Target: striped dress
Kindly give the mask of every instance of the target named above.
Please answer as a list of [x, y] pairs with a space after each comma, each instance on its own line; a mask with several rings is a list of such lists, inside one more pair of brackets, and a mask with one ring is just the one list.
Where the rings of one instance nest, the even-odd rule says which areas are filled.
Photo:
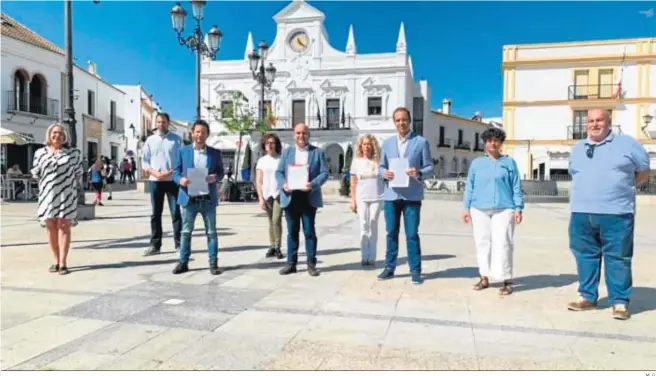
[[69, 219], [74, 227], [77, 223], [77, 201], [78, 189], [77, 180], [83, 173], [81, 152], [77, 149], [61, 149], [57, 152], [47, 146], [37, 150], [34, 156], [31, 174], [39, 180], [38, 211], [38, 219], [44, 227], [46, 219]]

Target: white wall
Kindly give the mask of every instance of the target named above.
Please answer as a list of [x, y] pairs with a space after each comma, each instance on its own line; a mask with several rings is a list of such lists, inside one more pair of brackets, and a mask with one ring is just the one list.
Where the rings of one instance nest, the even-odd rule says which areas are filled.
[[[83, 119], [83, 115], [102, 121], [102, 126], [103, 136], [101, 141], [102, 145], [98, 145], [98, 150], [101, 155], [111, 157], [111, 146], [117, 146], [117, 151], [116, 158], [120, 160], [124, 155], [125, 143], [122, 137], [125, 132], [113, 131], [109, 131], [110, 123], [110, 101], [116, 102], [116, 116], [125, 119], [124, 111], [125, 97], [125, 93], [94, 75], [79, 67], [75, 67], [74, 84], [77, 91], [77, 98], [75, 102], [76, 118], [78, 122], [82, 123]], [[91, 116], [88, 110], [88, 90], [95, 91], [95, 114]], [[80, 144], [86, 154], [86, 139], [87, 135], [85, 135], [84, 144]]]
[[[428, 140], [431, 150], [431, 155], [434, 160], [441, 161], [435, 164], [435, 174], [439, 177], [445, 177], [452, 173], [466, 173], [468, 167], [473, 159], [483, 154], [483, 152], [474, 152], [476, 133], [478, 133], [479, 139], [479, 147], [483, 150], [483, 144], [480, 140], [480, 136], [489, 126], [483, 123], [477, 123], [467, 119], [443, 115], [430, 112], [429, 116], [424, 123], [424, 137]], [[456, 149], [455, 146], [458, 140], [458, 130], [463, 130], [463, 141], [469, 142], [471, 147], [469, 151]], [[445, 141], [450, 140], [451, 144], [449, 147], [439, 147], [440, 140], [439, 135], [440, 126], [444, 126], [444, 135]], [[454, 171], [453, 161], [454, 157], [457, 161], [457, 165]], [[466, 160], [466, 169], [462, 160]]]
[[[51, 123], [59, 121], [63, 115], [62, 111], [61, 84], [64, 61], [64, 56], [33, 46], [3, 35], [1, 39], [1, 49], [2, 63], [0, 67], [2, 75], [0, 80], [2, 91], [1, 104], [2, 118], [2, 127], [14, 131], [33, 135], [36, 143], [43, 144], [45, 140], [45, 130]], [[43, 76], [47, 83], [47, 98], [58, 101], [56, 116], [35, 115], [35, 114], [16, 115], [9, 120], [11, 116], [7, 112], [9, 101], [9, 92], [14, 90], [14, 81], [13, 76], [15, 71], [21, 68], [25, 70], [31, 79], [34, 75], [39, 74]]]

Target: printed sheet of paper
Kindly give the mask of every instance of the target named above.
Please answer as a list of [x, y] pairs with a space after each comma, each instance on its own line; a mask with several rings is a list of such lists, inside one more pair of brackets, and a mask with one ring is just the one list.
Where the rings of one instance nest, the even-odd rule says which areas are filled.
[[207, 168], [188, 168], [187, 171], [187, 176], [186, 176], [189, 181], [187, 188], [188, 193], [190, 196], [194, 196], [205, 195], [209, 194], [209, 186], [206, 180], [207, 175], [208, 177], [208, 172]]
[[406, 171], [409, 167], [408, 158], [391, 158], [389, 161], [389, 170], [394, 173], [394, 178], [389, 183], [389, 187], [398, 188], [404, 188], [409, 186], [409, 175], [407, 175]]
[[309, 174], [307, 165], [288, 165], [287, 176], [287, 183], [288, 187], [292, 190], [305, 190], [306, 185], [309, 181]]

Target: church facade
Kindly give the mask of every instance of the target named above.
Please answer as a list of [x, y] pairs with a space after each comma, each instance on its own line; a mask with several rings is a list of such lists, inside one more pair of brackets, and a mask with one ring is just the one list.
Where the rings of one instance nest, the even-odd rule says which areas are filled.
[[[352, 25], [343, 51], [338, 49], [329, 43], [322, 12], [303, 1], [293, 1], [273, 17], [278, 26], [276, 36], [268, 51], [266, 61], [272, 63], [278, 69], [272, 87], [265, 90], [265, 108], [269, 108], [270, 131], [278, 134], [285, 147], [293, 145], [293, 125], [303, 122], [311, 129], [311, 143], [324, 150], [331, 175], [342, 173], [346, 151], [362, 134], [373, 134], [380, 142], [396, 133], [391, 115], [396, 107], [404, 106], [412, 112], [414, 131], [423, 133], [424, 119], [428, 118], [430, 111], [430, 91], [426, 81], [414, 82], [412, 61], [407, 52], [404, 24], [400, 26], [394, 51], [371, 54], [358, 54]], [[240, 161], [235, 163], [239, 135], [222, 135], [226, 130], [221, 120], [211, 108], [219, 109], [232, 105], [235, 93], [240, 94], [256, 116], [260, 107], [261, 88], [252, 77], [248, 56], [255, 47], [249, 32], [243, 60], [223, 61], [203, 60], [201, 66], [201, 116], [210, 121], [211, 133], [210, 144], [222, 150], [226, 164], [236, 171], [241, 170], [245, 143], [250, 143], [252, 165], [257, 160], [260, 134], [242, 137]]]

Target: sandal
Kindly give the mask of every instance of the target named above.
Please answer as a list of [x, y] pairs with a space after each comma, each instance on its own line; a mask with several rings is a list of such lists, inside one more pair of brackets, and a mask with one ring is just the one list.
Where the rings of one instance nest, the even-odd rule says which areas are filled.
[[51, 273], [55, 273], [59, 271], [59, 266], [58, 264], [54, 264], [50, 266], [49, 271]]
[[66, 266], [63, 266], [59, 268], [59, 275], [64, 275], [69, 274], [69, 271]]
[[478, 283], [474, 285], [473, 289], [476, 291], [484, 290], [485, 289], [489, 287], [489, 281], [487, 277], [481, 277]]
[[503, 285], [499, 292], [500, 295], [508, 295], [512, 294], [513, 291], [512, 282], [505, 281]]

